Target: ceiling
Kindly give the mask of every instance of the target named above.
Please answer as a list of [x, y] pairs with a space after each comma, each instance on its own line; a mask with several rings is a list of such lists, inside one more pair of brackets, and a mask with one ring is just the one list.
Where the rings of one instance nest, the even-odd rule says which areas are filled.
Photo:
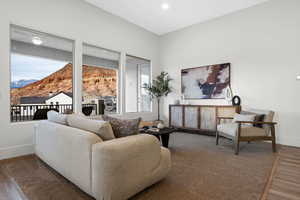
[[[52, 35], [29, 29], [13, 25], [11, 27], [11, 40], [26, 43], [32, 45], [33, 45], [32, 39], [35, 37], [41, 38], [40, 39], [44, 42], [39, 46], [36, 47], [47, 47], [52, 49], [61, 50], [69, 52], [71, 52], [75, 49], [73, 49], [74, 41], [66, 39]], [[88, 45], [84, 44], [86, 45], [83, 45], [83, 51], [84, 55], [86, 55], [101, 58], [115, 61], [119, 61], [120, 59], [120, 53], [108, 50], [98, 47]], [[18, 48], [18, 46], [12, 46], [12, 48]], [[27, 47], [30, 48], [30, 46]]]
[[[209, 20], [218, 17], [243, 9], [262, 3], [269, 0], [126, 0], [85, 0], [85, 1], [106, 11], [123, 18], [154, 33], [161, 35], [195, 24]], [[169, 9], [164, 11], [161, 7], [163, 3], [169, 4]]]

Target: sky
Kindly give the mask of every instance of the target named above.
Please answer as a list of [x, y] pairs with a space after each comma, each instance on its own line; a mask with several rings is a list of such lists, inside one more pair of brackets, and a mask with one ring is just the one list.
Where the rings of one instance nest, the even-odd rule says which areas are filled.
[[58, 61], [47, 59], [36, 57], [27, 56], [18, 54], [12, 54], [11, 57], [11, 81], [26, 80], [34, 79], [36, 80], [40, 80], [57, 71], [62, 68], [67, 64], [69, 63], [66, 62]]

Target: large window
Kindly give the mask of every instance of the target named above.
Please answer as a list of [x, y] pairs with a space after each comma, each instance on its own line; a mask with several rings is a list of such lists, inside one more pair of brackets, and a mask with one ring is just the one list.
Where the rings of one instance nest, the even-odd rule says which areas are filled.
[[[36, 120], [44, 116], [48, 110], [55, 110], [61, 113], [73, 113], [73, 102], [78, 102], [73, 100], [73, 79], [79, 76], [73, 76], [74, 45], [74, 41], [56, 36], [17, 26], [11, 24], [10, 29], [10, 63], [11, 67], [10, 88], [10, 116], [12, 122]], [[149, 60], [127, 55], [121, 58], [121, 54], [118, 52], [86, 44], [83, 44], [81, 53], [82, 57], [82, 100], [82, 112], [87, 115], [91, 115], [110, 114], [126, 112], [152, 112], [152, 106], [150, 97], [143, 86], [151, 81], [151, 62]], [[120, 63], [124, 63], [125, 66], [120, 67]], [[118, 87], [122, 85], [122, 90]], [[119, 95], [121, 90], [122, 97]], [[79, 69], [76, 74], [80, 73]]]
[[150, 97], [147, 92], [144, 88], [144, 84], [149, 84], [151, 80], [151, 62], [148, 60], [132, 56], [126, 55], [125, 80], [125, 89], [126, 107], [125, 105], [126, 112], [151, 112], [152, 108], [151, 107], [151, 101]]
[[119, 100], [118, 93], [118, 79], [119, 69], [120, 53], [113, 51], [89, 45], [85, 44], [83, 46], [83, 93], [83, 112], [88, 112], [86, 113], [93, 112], [90, 114], [117, 113], [119, 108], [118, 104]]
[[33, 120], [37, 115], [37, 110], [48, 109], [54, 109], [62, 113], [73, 111], [73, 91], [72, 87], [73, 79], [73, 41], [32, 30], [12, 25], [10, 29], [11, 35], [11, 82], [10, 86], [11, 108], [11, 122]]

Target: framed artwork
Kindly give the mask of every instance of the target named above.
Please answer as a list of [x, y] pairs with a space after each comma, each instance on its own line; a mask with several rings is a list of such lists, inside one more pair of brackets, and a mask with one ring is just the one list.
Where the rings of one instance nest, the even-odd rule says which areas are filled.
[[181, 70], [181, 86], [182, 94], [185, 99], [225, 99], [227, 95], [227, 88], [230, 87], [230, 63], [225, 63], [223, 64], [218, 64], [199, 67], [186, 69]]

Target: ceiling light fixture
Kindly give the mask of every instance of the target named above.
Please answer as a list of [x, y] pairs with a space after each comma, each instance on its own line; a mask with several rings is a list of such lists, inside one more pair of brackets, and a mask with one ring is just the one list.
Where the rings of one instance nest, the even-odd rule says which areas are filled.
[[162, 9], [164, 10], [168, 10], [170, 7], [168, 3], [163, 3], [161, 6]]
[[33, 37], [32, 39], [32, 43], [35, 45], [40, 45], [44, 42], [40, 39], [42, 38], [37, 37]]

